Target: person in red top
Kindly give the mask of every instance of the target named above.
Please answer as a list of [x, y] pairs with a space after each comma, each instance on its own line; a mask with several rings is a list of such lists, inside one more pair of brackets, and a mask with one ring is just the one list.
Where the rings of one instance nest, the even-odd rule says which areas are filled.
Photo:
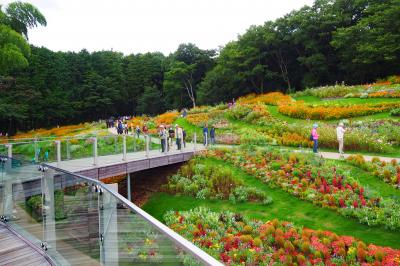
[[317, 131], [318, 125], [316, 124], [314, 124], [313, 127], [311, 134], [312, 135], [313, 145], [313, 151], [314, 153], [318, 153], [318, 140], [319, 136]]

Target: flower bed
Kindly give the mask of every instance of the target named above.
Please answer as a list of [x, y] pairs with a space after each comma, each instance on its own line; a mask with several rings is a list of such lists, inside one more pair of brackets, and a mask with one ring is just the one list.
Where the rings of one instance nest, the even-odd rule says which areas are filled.
[[188, 122], [194, 125], [203, 127], [207, 123], [209, 123], [209, 119], [210, 119], [207, 113], [197, 113], [193, 114], [189, 114], [186, 119], [187, 119]]
[[180, 114], [176, 111], [170, 111], [172, 112], [167, 112], [157, 116], [154, 120], [154, 121], [156, 125], [171, 125], [179, 115]]
[[250, 94], [246, 96], [242, 97], [240, 97], [237, 101], [237, 103], [244, 104], [253, 104], [262, 103], [270, 105], [277, 105], [281, 103], [288, 103], [293, 101], [293, 99], [288, 95], [286, 95], [280, 92], [270, 92], [272, 93], [260, 94], [261, 95], [254, 94]]
[[268, 204], [272, 202], [272, 198], [268, 197], [266, 193], [256, 188], [247, 186], [240, 180], [234, 177], [233, 173], [227, 168], [223, 168], [215, 166], [211, 166], [204, 164], [194, 159], [193, 159], [179, 169], [178, 174], [168, 177], [168, 183], [161, 188], [166, 192], [174, 194], [180, 194], [192, 196], [201, 199], [221, 199], [226, 200], [228, 199], [233, 202], [237, 202], [253, 201]]
[[353, 165], [368, 171], [372, 173], [379, 178], [385, 182], [390, 184], [400, 189], [400, 164], [394, 159], [389, 163], [382, 161], [375, 156], [371, 162], [366, 162], [362, 155], [352, 155], [347, 158], [347, 161]]
[[202, 207], [183, 212], [170, 211], [164, 215], [164, 219], [169, 227], [227, 265], [345, 265], [385, 265], [389, 266], [400, 265], [400, 250], [377, 246], [372, 244], [368, 245], [361, 241], [350, 236], [339, 236], [332, 232], [298, 227], [289, 222], [275, 220], [266, 222], [258, 220], [250, 220], [241, 215], [228, 212], [217, 213]]
[[387, 103], [371, 104], [340, 106], [313, 106], [307, 105], [301, 102], [297, 102], [291, 104], [279, 105], [278, 111], [283, 114], [295, 118], [305, 119], [322, 120], [326, 120], [346, 118], [369, 115], [377, 113], [389, 111], [396, 108], [400, 108], [400, 103]]
[[282, 189], [299, 198], [310, 201], [314, 204], [322, 207], [334, 209], [343, 215], [357, 218], [360, 222], [369, 225], [380, 225], [393, 230], [398, 230], [400, 227], [400, 204], [394, 200], [390, 199], [383, 200], [381, 197], [371, 196], [355, 179], [350, 176], [344, 176], [338, 169], [325, 166], [322, 161], [317, 161], [311, 156], [308, 157], [303, 155], [283, 153], [278, 151], [273, 151], [260, 150], [254, 151], [242, 149], [240, 150], [218, 150], [210, 151], [208, 155], [230, 162], [262, 180], [264, 182]]

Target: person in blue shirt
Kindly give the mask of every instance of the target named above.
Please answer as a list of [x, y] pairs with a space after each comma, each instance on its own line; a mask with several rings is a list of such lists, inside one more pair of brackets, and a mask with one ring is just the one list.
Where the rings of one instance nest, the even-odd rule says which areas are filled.
[[204, 128], [203, 129], [203, 143], [206, 147], [206, 144], [208, 144], [208, 140], [207, 142], [209, 134], [208, 128], [208, 124], [205, 124]]
[[44, 161], [47, 162], [49, 158], [49, 152], [47, 149], [44, 154]]

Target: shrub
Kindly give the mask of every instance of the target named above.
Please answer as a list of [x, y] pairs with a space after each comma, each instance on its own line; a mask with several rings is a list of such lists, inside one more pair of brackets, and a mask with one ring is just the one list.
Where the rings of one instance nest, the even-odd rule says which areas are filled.
[[396, 108], [398, 109], [394, 109], [390, 112], [391, 116], [400, 116], [400, 108]]

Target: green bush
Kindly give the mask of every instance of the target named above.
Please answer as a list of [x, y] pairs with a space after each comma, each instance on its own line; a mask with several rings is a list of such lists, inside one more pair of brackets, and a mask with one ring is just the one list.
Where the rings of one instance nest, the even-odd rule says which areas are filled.
[[398, 109], [395, 109], [390, 112], [391, 116], [400, 116], [400, 108], [396, 108]]

